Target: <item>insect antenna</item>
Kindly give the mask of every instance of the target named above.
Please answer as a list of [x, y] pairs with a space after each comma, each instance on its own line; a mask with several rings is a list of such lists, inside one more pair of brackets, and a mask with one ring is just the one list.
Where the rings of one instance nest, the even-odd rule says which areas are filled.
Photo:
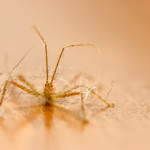
[[2, 84], [3, 88], [1, 97], [0, 102], [0, 108], [3, 102], [4, 98], [4, 97], [6, 93], [8, 84], [11, 77], [12, 72], [16, 69], [23, 60], [31, 50], [33, 48], [30, 48], [21, 59], [13, 68], [10, 72], [9, 75], [8, 79]]
[[9, 74], [10, 74], [11, 77], [12, 72], [18, 67], [23, 60], [31, 50], [33, 47], [29, 49], [24, 55], [18, 63], [14, 66]]

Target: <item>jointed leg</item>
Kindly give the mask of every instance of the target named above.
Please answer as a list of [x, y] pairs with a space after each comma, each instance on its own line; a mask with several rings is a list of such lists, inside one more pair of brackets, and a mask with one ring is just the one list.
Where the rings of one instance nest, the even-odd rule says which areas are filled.
[[56, 65], [52, 78], [50, 84], [50, 86], [52, 86], [56, 72], [61, 59], [64, 52], [65, 49], [66, 51], [66, 48], [75, 47], [88, 46], [92, 46], [93, 47], [99, 52], [94, 44], [77, 44], [75, 45], [69, 45], [64, 47], [61, 52]]
[[[80, 95], [80, 92], [69, 92], [71, 93], [67, 92], [69, 93], [60, 93], [53, 95], [52, 94], [52, 99], [56, 99], [68, 97], [79, 95]], [[54, 100], [54, 102], [55, 102], [55, 101]]]
[[17, 83], [18, 82], [10, 81], [7, 80], [4, 85], [3, 92], [2, 90], [2, 95], [0, 101], [0, 107], [2, 104], [4, 99], [7, 89], [8, 84], [11, 84], [17, 87], [30, 94], [36, 96], [36, 97], [41, 96], [40, 93], [37, 93], [27, 88], [22, 85]]
[[2, 90], [2, 95], [0, 101], [0, 106], [1, 106], [4, 100], [5, 95], [7, 90], [8, 82], [7, 80], [4, 85], [3, 92]]
[[61, 52], [57, 62], [56, 66], [54, 70], [54, 72], [52, 76], [51, 82], [49, 84], [48, 80], [49, 76], [48, 69], [48, 58], [47, 49], [47, 45], [43, 37], [39, 31], [36, 27], [37, 26], [33, 26], [33, 27], [37, 33], [39, 35], [45, 46], [46, 58], [46, 73], [47, 77], [46, 80], [46, 84], [45, 84], [47, 87], [47, 89], [51, 90], [51, 88], [53, 84], [54, 78], [59, 64], [65, 49], [67, 48], [74, 47], [89, 46], [90, 46], [94, 47], [97, 52], [99, 53], [99, 51], [94, 44], [89, 44], [91, 43], [86, 44], [82, 44], [70, 45], [64, 47]]
[[[70, 93], [71, 92], [77, 89], [81, 88], [85, 88], [91, 92], [91, 93], [95, 95], [107, 105], [105, 108], [99, 110], [95, 113], [94, 114], [94, 115], [97, 114], [103, 110], [103, 111], [109, 108], [113, 108], [114, 106], [114, 104], [111, 104], [109, 103], [98, 94], [93, 90], [90, 88], [84, 85], [80, 85], [78, 86], [74, 86], [74, 87], [70, 89], [65, 91], [64, 94]], [[81, 97], [81, 99], [82, 106], [80, 107], [83, 107], [82, 110], [83, 109], [85, 108], [83, 106], [84, 106], [84, 101], [82, 101], [83, 100]], [[82, 96], [83, 98], [83, 95]]]
[[36, 27], [37, 26], [33, 26], [34, 29], [40, 37], [43, 42], [45, 46], [46, 60], [46, 77], [47, 75], [46, 81], [46, 85], [48, 85], [49, 72], [48, 69], [48, 58], [47, 45], [43, 37], [39, 31]]
[[84, 85], [82, 86], [87, 89], [92, 93], [95, 95], [106, 104], [107, 104], [108, 108], [111, 107], [113, 108], [114, 106], [114, 104], [111, 104], [109, 103], [98, 94], [93, 90], [90, 88]]
[[17, 87], [30, 94], [36, 96], [36, 97], [41, 96], [40, 93], [35, 93], [37, 92], [32, 91], [29, 89], [25, 87], [20, 84], [18, 84], [18, 83], [13, 81], [9, 81], [9, 83]]
[[25, 76], [19, 75], [16, 77], [23, 83], [29, 87], [33, 92], [38, 93], [40, 93], [33, 87], [34, 86], [30, 84], [24, 77]]
[[[87, 89], [92, 93], [95, 95], [101, 100], [105, 103], [106, 103], [107, 106], [105, 108], [101, 109], [94, 113], [93, 114], [92, 116], [98, 114], [98, 113], [107, 109], [111, 107], [112, 108], [116, 105], [112, 104], [111, 104], [106, 101], [108, 97], [108, 96], [110, 93], [113, 87], [113, 83], [112, 82], [112, 86], [107, 95], [106, 100], [104, 99], [98, 94], [93, 90], [90, 88], [84, 85], [74, 86], [74, 87], [70, 89], [65, 91], [64, 93], [67, 93], [73, 91], [71, 90], [75, 90], [79, 88], [83, 88], [83, 87]], [[76, 75], [75, 76], [71, 81], [69, 81], [68, 85], [64, 86], [63, 90], [67, 89], [69, 86], [70, 85], [74, 83], [76, 81], [82, 76], [90, 80], [94, 79], [89, 75], [84, 73], [83, 75], [83, 73], [79, 73]]]
[[91, 92], [91, 93], [95, 95], [100, 99], [106, 104], [108, 105], [106, 106], [113, 107], [114, 107], [114, 104], [111, 104], [109, 103], [98, 94], [96, 92], [90, 88], [84, 85], [78, 85], [80, 86], [75, 86], [72, 88], [64, 92], [64, 93], [68, 93], [74, 90], [81, 88], [85, 88]]

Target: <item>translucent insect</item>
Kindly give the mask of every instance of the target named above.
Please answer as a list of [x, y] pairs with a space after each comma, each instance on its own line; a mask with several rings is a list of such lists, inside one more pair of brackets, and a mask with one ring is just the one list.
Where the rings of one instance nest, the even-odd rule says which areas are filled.
[[[2, 106], [6, 93], [8, 86], [8, 85], [12, 85], [20, 89], [29, 94], [39, 98], [43, 100], [43, 104], [36, 108], [36, 116], [41, 113], [41, 109], [43, 113], [44, 111], [45, 123], [48, 129], [52, 118], [53, 113], [57, 111], [54, 110], [57, 109], [61, 112], [59, 114], [57, 113], [62, 119], [66, 118], [64, 117], [66, 113], [70, 115], [71, 118], [73, 116], [83, 124], [89, 123], [88, 122], [88, 118], [87, 120], [86, 115], [84, 103], [84, 95], [80, 88], [84, 88], [91, 92], [93, 94], [99, 99], [106, 104], [106, 106], [103, 110], [114, 107], [114, 104], [110, 104], [92, 89], [88, 87], [85, 85], [77, 85], [71, 88], [70, 89], [67, 85], [59, 92], [55, 92], [53, 84], [56, 73], [61, 59], [64, 52], [67, 48], [74, 47], [89, 46], [96, 47], [92, 44], [81, 44], [71, 45], [65, 46], [62, 50], [60, 54], [55, 68], [50, 81], [49, 82], [49, 77], [48, 60], [48, 56], [47, 45], [43, 37], [37, 28], [35, 26], [33, 27], [43, 42], [45, 46], [46, 60], [46, 79], [45, 84], [43, 88], [43, 92], [39, 92], [32, 84], [27, 81], [23, 75], [18, 75], [17, 78], [22, 84], [19, 83], [15, 81], [10, 78], [6, 81], [3, 87], [2, 93], [0, 101], [0, 107]], [[81, 105], [80, 103], [82, 117], [78, 117], [72, 114], [71, 111], [67, 110], [67, 109], [60, 106], [56, 103], [57, 99], [60, 99], [68, 97], [72, 97], [74, 96], [78, 96], [81, 100]], [[82, 74], [78, 73], [69, 83], [71, 84], [75, 82]], [[25, 55], [20, 61], [13, 69], [14, 70], [24, 58], [27, 54], [29, 50]], [[61, 115], [65, 114], [62, 117]], [[35, 116], [32, 118], [36, 118]], [[96, 113], [99, 112], [98, 110]]]

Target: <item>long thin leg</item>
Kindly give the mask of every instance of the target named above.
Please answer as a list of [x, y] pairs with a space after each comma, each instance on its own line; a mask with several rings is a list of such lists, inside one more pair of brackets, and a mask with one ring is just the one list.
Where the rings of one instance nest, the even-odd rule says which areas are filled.
[[77, 44], [75, 45], [69, 45], [64, 47], [61, 52], [56, 65], [52, 78], [50, 84], [50, 88], [52, 86], [55, 75], [59, 64], [62, 56], [64, 52], [65, 49], [67, 48], [74, 47], [87, 46], [93, 46], [97, 51], [97, 49], [94, 44]]
[[45, 46], [46, 60], [46, 77], [47, 75], [46, 80], [46, 85], [48, 85], [49, 72], [48, 67], [48, 56], [47, 45], [43, 37], [39, 31], [36, 26], [33, 26], [34, 29], [40, 37], [43, 42]]
[[13, 68], [10, 73], [10, 77], [12, 73], [16, 68], [17, 68], [27, 55], [31, 50], [33, 48], [30, 48], [24, 55], [21, 59]]
[[43, 96], [39, 93], [37, 93], [27, 88], [22, 85], [17, 83], [18, 82], [10, 81], [9, 82], [9, 83], [19, 88], [28, 93], [37, 97], [39, 96]]
[[[76, 85], [78, 86], [75, 86], [63, 92], [64, 93], [66, 94], [71, 92], [84, 86], [80, 85]], [[61, 92], [60, 91], [60, 93], [61, 93]]]
[[108, 96], [110, 93], [113, 87], [113, 83], [112, 82], [112, 86], [108, 93], [106, 97], [106, 100], [104, 99], [93, 90], [92, 89], [88, 87], [83, 85], [75, 86], [72, 88], [68, 90], [65, 89], [67, 89], [69, 86], [70, 85], [80, 78], [82, 76], [88, 79], [93, 79], [90, 75], [83, 73], [85, 74], [81, 73], [79, 73], [73, 77], [73, 79], [69, 81], [68, 85], [67, 85], [63, 87], [64, 88], [62, 89], [67, 91], [63, 92], [66, 93], [73, 91], [71, 90], [77, 90], [75, 89], [82, 88], [83, 87], [87, 89], [95, 95], [105, 103], [108, 105], [104, 108], [102, 109], [101, 109], [94, 113], [93, 113], [92, 117], [93, 116], [99, 113], [100, 112], [105, 110], [109, 108], [110, 107], [112, 108], [116, 105], [112, 104], [111, 104], [106, 101], [108, 97]]
[[[84, 88], [88, 89], [91, 93], [95, 95], [102, 101], [107, 105], [106, 109], [110, 107], [111, 108], [115, 107], [114, 106], [114, 104], [111, 104], [109, 103], [98, 94], [93, 90], [90, 88], [84, 85], [80, 85], [78, 86], [74, 86], [74, 87], [70, 89], [65, 91], [64, 93], [66, 94], [70, 92], [80, 88]], [[84, 104], [83, 103], [83, 105], [84, 105]]]
[[57, 93], [59, 94], [52, 95], [52, 99], [56, 99], [68, 97], [79, 95], [80, 95], [80, 92], [73, 92], [69, 93], [70, 92], [66, 93]]
[[108, 105], [104, 108], [100, 109], [92, 114], [92, 117], [103, 111], [107, 110], [109, 108], [114, 108], [115, 106], [116, 105], [112, 103], [112, 104], [109, 103], [99, 95], [93, 90], [90, 88], [86, 86], [82, 86], [84, 87], [89, 90], [89, 91], [95, 95], [101, 100]]
[[[12, 72], [16, 69], [23, 60], [31, 50], [33, 48], [30, 48], [21, 59], [13, 68], [10, 73], [10, 77], [8, 78], [12, 78], [11, 77]], [[7, 80], [4, 85], [3, 92], [2, 90], [2, 95], [0, 101], [0, 107], [2, 105], [4, 98], [5, 95], [7, 90], [7, 86], [9, 82], [8, 80]]]
[[7, 90], [8, 82], [7, 80], [4, 85], [3, 92], [2, 90], [2, 95], [0, 101], [0, 106], [1, 106], [4, 100], [5, 95]]
[[39, 96], [43, 96], [39, 94], [41, 93], [37, 93], [25, 87], [20, 84], [18, 84], [18, 83], [13, 81], [9, 81], [7, 80], [4, 85], [3, 92], [2, 90], [2, 95], [0, 101], [0, 106], [1, 106], [4, 100], [4, 99], [7, 89], [8, 84], [11, 84], [19, 88], [28, 93], [37, 97]]
[[20, 81], [26, 85], [33, 91], [36, 93], [40, 93], [32, 86], [34, 85], [32, 85], [26, 80], [24, 76], [20, 75], [17, 76], [17, 77]]
[[[86, 116], [85, 113], [84, 104], [83, 93], [80, 92], [73, 93], [69, 93], [72, 92], [74, 90], [78, 89], [79, 88], [84, 88], [88, 89], [91, 93], [95, 95], [107, 105], [106, 107], [100, 109], [92, 114], [92, 117], [103, 111], [104, 111], [109, 108], [112, 108], [116, 105], [112, 104], [108, 103], [108, 102], [95, 92], [95, 91], [88, 87], [83, 85], [78, 85], [80, 86], [76, 86], [66, 91], [61, 95], [58, 94], [57, 96], [59, 96], [56, 98], [65, 98], [66, 97], [78, 95], [80, 93], [81, 95], [81, 108], [84, 120], [86, 123], [86, 118], [85, 120]], [[70, 94], [67, 94], [68, 93]]]
[[110, 107], [113, 108], [114, 106], [114, 104], [111, 104], [109, 103], [98, 94], [93, 90], [90, 88], [84, 85], [82, 86], [84, 87], [89, 90], [89, 91], [95, 95], [106, 104], [107, 104], [108, 108]]

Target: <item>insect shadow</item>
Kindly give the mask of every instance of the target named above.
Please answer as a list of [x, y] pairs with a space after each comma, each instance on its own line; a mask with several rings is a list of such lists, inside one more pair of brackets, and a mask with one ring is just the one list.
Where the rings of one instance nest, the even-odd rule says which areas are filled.
[[[96, 112], [95, 112], [90, 116], [93, 116], [101, 111], [107, 110], [109, 108], [113, 108], [115, 104], [111, 104], [104, 99], [96, 92], [92, 89], [85, 85], [76, 85], [70, 88], [71, 87], [67, 85], [63, 87], [61, 91], [55, 92], [54, 85], [54, 81], [57, 70], [60, 63], [60, 61], [65, 50], [72, 47], [92, 46], [92, 47], [96, 48], [94, 44], [83, 44], [69, 45], [62, 48], [61, 52], [58, 59], [53, 73], [51, 78], [49, 78], [48, 57], [47, 45], [43, 37], [39, 31], [34, 25], [33, 27], [34, 29], [39, 36], [43, 42], [45, 47], [46, 65], [46, 79], [44, 87], [42, 92], [37, 90], [23, 75], [17, 75], [16, 78], [17, 78], [19, 82], [18, 82], [14, 80], [10, 76], [8, 80], [4, 83], [0, 100], [0, 107], [1, 107], [4, 101], [7, 90], [9, 85], [12, 85], [20, 89], [26, 93], [33, 96], [39, 98], [37, 99], [41, 99], [41, 104], [40, 104], [36, 106], [31, 106], [27, 116], [27, 120], [23, 122], [21, 126], [23, 126], [28, 123], [36, 119], [41, 113], [44, 117], [45, 123], [45, 125], [48, 131], [51, 127], [51, 123], [53, 119], [54, 114], [55, 115], [64, 120], [76, 126], [85, 126], [90, 121], [88, 121], [85, 109], [84, 98], [84, 94], [81, 89], [85, 89], [89, 91], [90, 93], [95, 95], [101, 101], [106, 104], [106, 108], [101, 108]], [[80, 102], [80, 113], [77, 114], [63, 107], [57, 103], [58, 100], [63, 102], [63, 100], [61, 99], [72, 97], [76, 97], [74, 96], [79, 96]], [[78, 73], [70, 82], [69, 80], [69, 85], [71, 85], [82, 76], [85, 77], [87, 76], [81, 73]], [[12, 70], [11, 72], [17, 67], [28, 53], [30, 49], [19, 62]]]

